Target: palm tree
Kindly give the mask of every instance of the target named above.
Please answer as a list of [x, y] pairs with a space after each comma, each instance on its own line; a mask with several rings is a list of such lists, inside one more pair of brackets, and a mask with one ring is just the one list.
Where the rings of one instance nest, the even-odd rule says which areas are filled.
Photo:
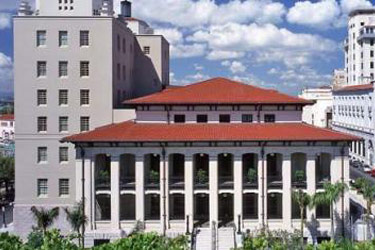
[[348, 187], [344, 182], [337, 182], [334, 184], [327, 182], [323, 184], [324, 191], [322, 192], [317, 193], [313, 196], [312, 203], [314, 205], [322, 205], [320, 204], [329, 205], [330, 207], [331, 229], [331, 238], [334, 239], [334, 216], [333, 209], [334, 203], [338, 200], [340, 196]]
[[79, 201], [72, 209], [64, 208], [65, 214], [66, 212], [66, 217], [72, 228], [75, 232], [77, 232], [79, 240], [79, 244], [80, 248], [83, 244], [84, 239], [80, 229], [81, 229], [83, 225], [87, 224], [88, 219], [83, 210], [83, 203]]
[[297, 189], [292, 192], [292, 200], [298, 204], [300, 211], [300, 218], [301, 222], [300, 227], [301, 233], [300, 237], [301, 245], [302, 247], [303, 241], [304, 223], [305, 223], [304, 218], [304, 214], [305, 208], [311, 204], [312, 197], [301, 189]]
[[370, 228], [370, 221], [372, 213], [371, 208], [374, 203], [375, 205], [375, 186], [370, 184], [370, 182], [366, 179], [362, 178], [358, 178], [356, 181], [355, 185], [358, 189], [358, 190], [366, 201], [366, 214], [367, 234], [367, 239], [370, 239], [371, 235]]
[[50, 210], [42, 208], [39, 210], [34, 206], [32, 207], [31, 208], [31, 212], [32, 212], [37, 223], [37, 228], [41, 230], [42, 230], [43, 234], [45, 234], [47, 230], [48, 227], [52, 225], [55, 219], [57, 219], [57, 218], [59, 214], [59, 208], [57, 207], [50, 209]]

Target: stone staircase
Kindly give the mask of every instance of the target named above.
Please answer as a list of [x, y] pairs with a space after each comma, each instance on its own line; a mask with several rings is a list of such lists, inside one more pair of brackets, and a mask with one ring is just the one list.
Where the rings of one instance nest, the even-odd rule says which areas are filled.
[[218, 244], [217, 249], [220, 250], [227, 250], [234, 249], [235, 247], [235, 239], [234, 232], [233, 228], [227, 227], [229, 228], [219, 228], [218, 233]]
[[195, 249], [198, 250], [211, 250], [212, 232], [210, 228], [198, 228], [197, 230], [196, 241], [196, 245]]

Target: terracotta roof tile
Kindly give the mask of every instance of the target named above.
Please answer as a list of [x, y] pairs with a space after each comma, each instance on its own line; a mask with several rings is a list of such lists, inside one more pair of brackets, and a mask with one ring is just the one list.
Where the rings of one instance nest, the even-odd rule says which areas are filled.
[[352, 91], [367, 90], [373, 90], [373, 84], [363, 84], [361, 85], [354, 85], [348, 86], [341, 88], [335, 90], [334, 92], [348, 92]]
[[139, 104], [175, 104], [179, 105], [186, 104], [266, 104], [312, 104], [312, 102], [307, 100], [292, 96], [287, 95], [274, 90], [262, 88], [234, 81], [224, 78], [214, 78], [209, 80], [177, 88], [169, 88], [160, 92], [143, 97], [123, 102], [126, 104], [133, 106]]
[[327, 129], [318, 128], [313, 126], [302, 123], [275, 123], [259, 124], [255, 123], [249, 124], [241, 123], [215, 124], [203, 123], [187, 124], [145, 123], [136, 123], [133, 121], [127, 121], [117, 124], [113, 124], [98, 128], [92, 131], [70, 136], [63, 139], [63, 141], [72, 142], [172, 142], [181, 141], [185, 142], [200, 141], [348, 141], [357, 140], [360, 138], [346, 134]]
[[2, 120], [13, 121], [14, 119], [14, 115], [12, 114], [3, 114], [5, 115], [0, 115], [0, 120]]

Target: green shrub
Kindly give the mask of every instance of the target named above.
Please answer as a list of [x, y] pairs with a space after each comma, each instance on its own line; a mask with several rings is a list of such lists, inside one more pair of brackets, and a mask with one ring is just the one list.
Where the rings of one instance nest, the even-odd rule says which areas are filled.
[[41, 247], [43, 243], [43, 232], [39, 230], [33, 230], [28, 236], [27, 238], [28, 240], [26, 245], [32, 249], [37, 249]]
[[18, 236], [11, 235], [8, 233], [1, 233], [0, 236], [0, 249], [3, 250], [26, 250], [21, 240]]

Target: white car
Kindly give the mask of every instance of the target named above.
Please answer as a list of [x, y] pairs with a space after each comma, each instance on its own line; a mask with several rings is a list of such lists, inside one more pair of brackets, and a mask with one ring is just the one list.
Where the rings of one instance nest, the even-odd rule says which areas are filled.
[[371, 173], [372, 170], [369, 166], [365, 166], [363, 169], [363, 171], [367, 173]]

